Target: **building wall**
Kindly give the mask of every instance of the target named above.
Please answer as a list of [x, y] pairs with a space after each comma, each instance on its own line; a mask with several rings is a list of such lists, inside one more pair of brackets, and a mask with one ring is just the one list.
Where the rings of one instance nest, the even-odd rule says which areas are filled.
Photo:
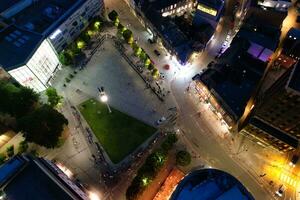
[[44, 40], [29, 61], [23, 66], [13, 70], [9, 71], [9, 74], [16, 79], [19, 83], [23, 85], [31, 88], [38, 92], [45, 90], [48, 84], [47, 84], [51, 77], [52, 77], [53, 73], [60, 65], [58, 58], [56, 54], [47, 40]]
[[261, 143], [266, 143], [274, 147], [279, 150], [284, 152], [291, 151], [295, 150], [295, 149], [282, 141], [264, 131], [257, 127], [251, 124], [248, 124], [248, 125], [244, 127], [242, 131], [244, 135], [245, 134], [246, 134], [252, 137], [259, 138], [261, 141]]
[[292, 69], [290, 69], [275, 82], [270, 89], [267, 90], [263, 96], [259, 98], [260, 100], [259, 104], [255, 112], [255, 115], [262, 119], [266, 122], [274, 126], [287, 133], [300, 139], [300, 97], [299, 93], [294, 92], [286, 87], [287, 82], [290, 76]]
[[94, 16], [98, 15], [101, 10], [103, 9], [104, 5], [103, 0], [87, 0], [84, 4], [58, 27], [48, 38], [48, 39], [51, 43], [57, 52], [59, 52], [63, 49], [75, 39], [81, 32], [81, 31], [87, 27], [90, 21]]
[[195, 0], [183, 0], [176, 3], [165, 8], [161, 9], [162, 16], [165, 17], [172, 15], [177, 15], [181, 13], [183, 13], [182, 14], [188, 10], [190, 10], [194, 9], [195, 5], [196, 5], [194, 1]]

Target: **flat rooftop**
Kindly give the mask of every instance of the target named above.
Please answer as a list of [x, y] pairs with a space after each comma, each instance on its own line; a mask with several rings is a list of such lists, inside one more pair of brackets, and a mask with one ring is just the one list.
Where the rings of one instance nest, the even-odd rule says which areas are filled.
[[292, 72], [290, 82], [289, 80], [288, 86], [293, 89], [299, 92], [300, 92], [300, 62], [298, 62]]
[[14, 69], [24, 64], [31, 56], [42, 41], [43, 37], [42, 35], [38, 34], [28, 31], [20, 29], [13, 25], [11, 25], [4, 29], [0, 33], [0, 62], [4, 69], [7, 71]]
[[62, 19], [63, 19], [68, 15], [69, 11], [74, 5], [78, 5], [82, 4], [85, 0], [62, 0], [64, 1], [58, 0], [41, 0], [35, 2], [31, 5], [25, 8], [20, 12], [15, 15], [9, 19], [17, 26], [25, 29], [39, 33], [43, 33], [55, 23], [60, 24]]
[[6, 194], [8, 199], [35, 199], [52, 200], [56, 199], [73, 200], [66, 192], [62, 189], [48, 176], [32, 161], [30, 161], [29, 165], [23, 169], [21, 173], [20, 173], [5, 187], [4, 191]]
[[201, 170], [193, 171], [184, 178], [178, 185], [176, 189], [171, 196], [170, 200], [185, 200], [198, 199], [201, 195], [201, 199], [229, 200], [235, 199], [244, 200], [255, 200], [252, 196], [242, 184], [235, 178], [229, 174], [215, 169], [203, 169]]
[[22, 0], [1, 0], [0, 7], [0, 15], [1, 13], [2, 12], [3, 12], [17, 3], [18, 3]]
[[236, 40], [229, 49], [228, 48], [219, 62], [214, 64], [198, 77], [210, 90], [214, 95], [218, 101], [227, 112], [237, 121], [242, 115], [244, 111], [246, 105], [262, 76], [264, 72], [266, 65], [263, 61], [256, 59], [246, 52], [249, 46], [245, 40]]
[[[7, 199], [12, 200], [20, 200], [24, 199], [37, 200], [61, 200], [59, 199], [68, 200], [72, 200], [87, 199], [87, 196], [85, 199], [83, 192], [75, 185], [66, 184], [71, 181], [58, 169], [55, 169], [50, 162], [40, 158], [36, 158], [29, 156], [19, 156], [19, 155], [12, 158], [0, 167], [0, 185], [2, 189], [6, 195]], [[84, 196], [80, 196], [79, 193], [82, 195]]]

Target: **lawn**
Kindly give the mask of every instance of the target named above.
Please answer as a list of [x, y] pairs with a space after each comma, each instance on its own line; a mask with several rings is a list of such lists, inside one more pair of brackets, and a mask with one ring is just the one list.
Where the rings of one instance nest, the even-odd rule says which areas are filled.
[[111, 107], [112, 113], [109, 113], [106, 105], [99, 102], [93, 99], [89, 99], [78, 106], [80, 111], [109, 156], [113, 163], [117, 163], [123, 160], [126, 156], [132, 152], [148, 138], [157, 131], [156, 129], [136, 119]]

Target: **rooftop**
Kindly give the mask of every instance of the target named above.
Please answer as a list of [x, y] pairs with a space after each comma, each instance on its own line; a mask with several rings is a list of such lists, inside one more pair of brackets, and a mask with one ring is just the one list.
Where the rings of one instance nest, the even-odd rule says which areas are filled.
[[52, 25], [57, 24], [59, 25], [64, 18], [70, 13], [70, 9], [77, 5], [81, 5], [85, 0], [66, 0], [62, 1], [58, 0], [44, 0], [40, 1], [37, 1], [33, 4], [23, 9], [23, 10], [12, 17], [10, 19], [16, 26], [32, 31], [39, 33], [43, 33], [50, 28], [52, 33], [53, 29], [51, 29]]
[[23, 0], [1, 0], [0, 7], [0, 15], [2, 11], [3, 12], [17, 3]]
[[[62, 199], [66, 200], [83, 199], [76, 192], [72, 190], [70, 186], [63, 182], [60, 175], [54, 173], [50, 171], [53, 170], [45, 160], [37, 158], [32, 158], [28, 156], [15, 156], [0, 167], [0, 174], [2, 174], [0, 178], [0, 182], [4, 192], [8, 199], [41, 199], [45, 200]], [[80, 190], [79, 188], [76, 189]]]
[[20, 66], [24, 64], [31, 56], [42, 40], [44, 38], [39, 34], [38, 34], [18, 28], [15, 26], [11, 25], [6, 28], [0, 32], [0, 62], [4, 69], [7, 71], [11, 70]]
[[207, 86], [217, 99], [218, 101], [229, 114], [237, 121], [242, 115], [244, 111], [246, 105], [256, 87], [264, 72], [266, 65], [263, 61], [256, 59], [246, 52], [245, 51], [247, 48], [247, 43], [243, 44], [243, 40], [235, 41], [232, 45], [224, 54], [219, 62], [214, 64], [207, 70], [200, 75], [199, 79]]
[[295, 66], [295, 67], [292, 72], [291, 77], [288, 84], [289, 87], [299, 92], [300, 92], [300, 62], [298, 62]]
[[199, 199], [200, 194], [202, 199], [206, 199], [229, 200], [235, 199], [244, 200], [255, 200], [252, 196], [242, 184], [235, 178], [229, 174], [215, 169], [202, 169], [204, 170], [199, 170], [192, 172], [183, 179], [179, 184], [176, 189], [171, 196], [170, 200], [182, 200]]

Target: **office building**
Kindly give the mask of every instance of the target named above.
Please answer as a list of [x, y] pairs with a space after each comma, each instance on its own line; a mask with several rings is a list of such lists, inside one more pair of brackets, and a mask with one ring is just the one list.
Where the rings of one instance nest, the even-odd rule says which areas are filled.
[[284, 151], [294, 150], [297, 148], [300, 137], [300, 71], [300, 64], [298, 63], [286, 71], [264, 94], [257, 103], [258, 105], [253, 115], [254, 119], [250, 119], [250, 127], [246, 127], [246, 131], [251, 134], [263, 139], [267, 143], [272, 145], [278, 149]]
[[6, 71], [21, 84], [32, 88], [38, 92], [45, 90], [48, 86], [51, 79], [56, 70], [60, 68], [60, 64], [56, 55], [69, 44], [86, 28], [93, 17], [100, 14], [103, 8], [103, 0], [66, 0], [62, 1], [54, 0], [45, 0], [41, 1], [31, 0], [5, 0], [1, 2], [0, 11], [0, 67]]

